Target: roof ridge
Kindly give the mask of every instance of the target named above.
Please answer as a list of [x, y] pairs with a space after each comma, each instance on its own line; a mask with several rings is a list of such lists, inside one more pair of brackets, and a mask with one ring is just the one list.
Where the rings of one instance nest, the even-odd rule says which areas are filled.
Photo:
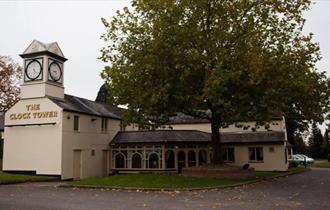
[[283, 133], [286, 131], [276, 131], [273, 130], [269, 131], [243, 131], [231, 132], [233, 131], [229, 132], [220, 132], [222, 135], [223, 133], [230, 134], [242, 134], [257, 133]]
[[73, 95], [67, 94], [63, 94], [70, 97], [72, 97], [77, 98], [89, 101], [89, 102], [96, 103], [102, 105], [110, 106], [115, 108], [122, 109], [120, 107], [113, 105], [105, 103], [101, 103], [94, 100], [89, 99]]
[[78, 113], [103, 117], [117, 119], [122, 119], [122, 110], [118, 109], [117, 107], [109, 106], [105, 104], [100, 104], [100, 103], [79, 97], [67, 94], [66, 95], [65, 93], [64, 98], [59, 98], [50, 96], [46, 96], [50, 99], [65, 110], [66, 111], [70, 111]]
[[175, 129], [160, 129], [158, 130], [136, 130], [124, 131], [120, 131], [117, 133], [122, 132], [122, 133], [137, 132], [142, 132], [140, 133], [145, 132], [164, 132], [162, 131], [167, 132], [171, 131], [174, 132], [172, 131], [188, 132], [199, 132], [208, 133], [206, 132], [194, 129], [184, 130], [186, 129], [179, 129], [181, 130]]
[[100, 113], [95, 110], [92, 109], [84, 103], [83, 102], [82, 100], [81, 102], [81, 98], [76, 97], [72, 97], [72, 99], [79, 103], [81, 105], [85, 108], [95, 113], [100, 114]]

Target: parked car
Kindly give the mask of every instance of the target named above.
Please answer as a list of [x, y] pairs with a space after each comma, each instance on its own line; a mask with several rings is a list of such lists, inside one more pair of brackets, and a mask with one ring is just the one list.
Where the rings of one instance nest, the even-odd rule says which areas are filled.
[[315, 163], [314, 162], [315, 160], [314, 159], [307, 156], [303, 154], [298, 154], [304, 158], [306, 158], [306, 162], [309, 164]]
[[292, 156], [292, 161], [299, 162], [297, 163], [303, 164], [306, 159], [306, 163], [309, 164], [314, 163], [314, 159], [302, 154], [295, 154], [293, 155]]

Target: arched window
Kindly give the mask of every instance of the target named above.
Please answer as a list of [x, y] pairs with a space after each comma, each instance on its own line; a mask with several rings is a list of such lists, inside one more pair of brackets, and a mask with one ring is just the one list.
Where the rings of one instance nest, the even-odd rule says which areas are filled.
[[168, 150], [167, 152], [166, 150], [165, 156], [166, 164], [166, 168], [175, 168], [175, 163], [174, 152], [172, 150]]
[[205, 165], [207, 162], [207, 154], [205, 150], [200, 150], [199, 153], [199, 165]]
[[196, 158], [195, 151], [189, 151], [188, 154], [188, 166], [191, 167], [196, 166]]
[[140, 154], [139, 153], [135, 153], [132, 157], [132, 168], [142, 168], [142, 159]]
[[159, 168], [159, 161], [158, 161], [159, 159], [158, 154], [154, 153], [152, 153], [149, 155], [148, 162], [149, 168]]
[[116, 153], [115, 160], [115, 167], [118, 168], [125, 168], [125, 157], [122, 153], [118, 153], [117, 155]]
[[179, 151], [178, 154], [178, 172], [180, 173], [182, 172], [182, 168], [186, 167], [185, 166], [185, 152], [183, 151]]

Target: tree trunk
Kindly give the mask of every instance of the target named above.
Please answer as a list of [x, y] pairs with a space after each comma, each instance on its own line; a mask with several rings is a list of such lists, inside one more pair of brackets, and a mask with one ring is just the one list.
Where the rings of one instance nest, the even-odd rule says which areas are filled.
[[222, 152], [220, 142], [221, 142], [220, 129], [220, 119], [221, 118], [212, 116], [211, 123], [211, 127], [212, 135], [211, 133], [212, 139], [212, 154], [213, 152], [212, 159], [212, 164], [214, 165], [218, 165], [223, 164]]

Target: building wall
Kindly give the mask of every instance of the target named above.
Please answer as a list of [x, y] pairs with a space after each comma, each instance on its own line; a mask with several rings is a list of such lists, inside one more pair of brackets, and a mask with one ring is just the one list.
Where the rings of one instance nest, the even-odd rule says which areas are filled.
[[[17, 103], [9, 110], [5, 113], [5, 125], [14, 127], [5, 127], [4, 157], [3, 160], [3, 170], [18, 171], [36, 171], [37, 174], [44, 175], [61, 175], [61, 147], [62, 113], [61, 109], [47, 98], [34, 98], [36, 99], [21, 100]], [[55, 123], [55, 125], [32, 125], [35, 124], [43, 124], [45, 123]], [[37, 105], [34, 109], [27, 107], [32, 105]], [[41, 113], [49, 113], [46, 115]]]
[[[235, 149], [235, 162], [229, 164], [238, 166], [242, 166], [247, 163], [258, 171], [286, 171], [288, 168], [288, 162], [285, 161], [286, 143], [282, 145], [270, 144], [256, 144], [232, 145]], [[205, 132], [211, 133], [211, 127], [210, 123], [198, 123], [196, 124], [175, 124], [170, 126], [175, 130], [197, 130]], [[240, 126], [231, 125], [225, 128], [221, 128], [221, 132], [251, 132], [251, 128], [255, 127], [255, 122], [244, 122], [239, 124]], [[264, 161], [256, 163], [250, 162], [249, 159], [248, 148], [253, 146], [254, 147], [263, 147]], [[275, 120], [269, 123], [269, 127], [268, 130], [275, 131], [284, 131], [286, 136], [286, 130], [284, 118], [281, 120]], [[256, 131], [268, 131], [264, 126], [260, 126], [256, 128]], [[274, 152], [269, 152], [269, 147], [274, 147]], [[244, 127], [248, 127], [248, 129], [244, 129]], [[284, 139], [287, 140], [287, 137]]]
[[[171, 124], [170, 126], [175, 130], [197, 130], [205, 132], [211, 133], [211, 124], [209, 123], [197, 123], [195, 124]], [[243, 123], [238, 123], [239, 126], [233, 124], [228, 126], [229, 127], [221, 128], [221, 132], [251, 132], [251, 129], [255, 127], [255, 122], [241, 122]], [[269, 123], [269, 130], [276, 131], [282, 131], [286, 129], [284, 119], [282, 120], [275, 120]], [[264, 126], [258, 126], [260, 127], [256, 127], [256, 131], [267, 131], [267, 130]]]
[[[74, 166], [74, 151], [81, 151], [80, 156], [80, 176], [81, 179], [91, 177], [100, 176], [104, 175], [104, 170], [108, 171], [109, 166], [108, 148], [109, 150], [109, 143], [120, 129], [120, 120], [112, 119], [108, 119], [107, 133], [101, 131], [101, 124], [102, 118], [93, 116], [86, 115], [67, 112], [64, 112], [63, 117], [63, 134], [62, 153], [62, 179], [69, 179], [73, 178], [74, 168], [79, 168], [77, 165]], [[79, 116], [79, 131], [74, 131], [73, 124], [74, 126], [74, 115]], [[104, 158], [107, 159], [107, 169], [104, 169]], [[104, 155], [108, 156], [105, 158]], [[75, 164], [77, 164], [76, 160]]]
[[[244, 145], [226, 146], [229, 147], [234, 147], [235, 161], [235, 162], [229, 164], [238, 166], [242, 166], [247, 163], [257, 171], [286, 171], [288, 168], [288, 162], [286, 162], [285, 157], [286, 148], [284, 144], [283, 145], [275, 144], [247, 144], [249, 145]], [[263, 161], [261, 162], [255, 162], [249, 161], [249, 147], [262, 147], [263, 149]], [[274, 150], [272, 153], [269, 148], [273, 148]]]
[[51, 96], [62, 98], [64, 98], [64, 89], [62, 86], [53, 84], [54, 85], [51, 85], [42, 81], [38, 82], [38, 81], [30, 84], [28, 83], [22, 84], [20, 97], [23, 99], [33, 98], [40, 97], [45, 97], [46, 95]]

